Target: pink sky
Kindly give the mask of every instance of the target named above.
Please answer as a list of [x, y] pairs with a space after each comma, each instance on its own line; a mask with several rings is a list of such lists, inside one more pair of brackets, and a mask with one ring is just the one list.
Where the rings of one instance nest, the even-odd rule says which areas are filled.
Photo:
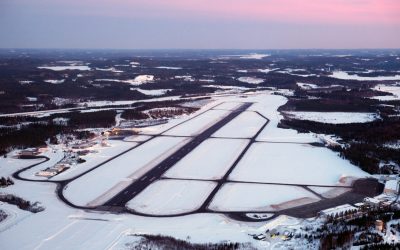
[[[80, 1], [70, 0], [65, 3], [76, 6], [79, 12], [79, 5], [92, 6], [93, 13], [114, 16], [118, 15], [129, 16], [174, 17], [198, 18], [205, 17], [219, 19], [236, 19], [259, 20], [286, 22], [309, 22], [371, 24], [383, 23], [386, 24], [400, 24], [400, 0], [111, 0], [87, 0], [83, 3]], [[51, 3], [58, 2], [47, 0]]]
[[[400, 47], [400, 0], [0, 0], [0, 30], [5, 36], [0, 39], [0, 47], [37, 47], [41, 46], [58, 47], [165, 48], [396, 48]], [[67, 39], [72, 36], [81, 39]]]

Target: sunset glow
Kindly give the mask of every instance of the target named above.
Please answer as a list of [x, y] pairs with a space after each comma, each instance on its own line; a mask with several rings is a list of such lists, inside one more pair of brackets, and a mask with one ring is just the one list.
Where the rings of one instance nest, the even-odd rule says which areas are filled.
[[[158, 44], [151, 47], [185, 47], [192, 48], [205, 46], [189, 41], [177, 46], [181, 41], [172, 42], [169, 36], [185, 33], [199, 40], [208, 29], [211, 41], [218, 39], [218, 43], [214, 42], [213, 47], [247, 47], [256, 45], [239, 42], [227, 42], [226, 46], [217, 36], [221, 35], [234, 37], [232, 24], [236, 26], [238, 31], [247, 30], [253, 34], [269, 32], [281, 37], [269, 37], [270, 43], [265, 40], [265, 48], [274, 47], [284, 39], [297, 35], [298, 29], [304, 29], [305, 34], [309, 36], [309, 41], [304, 43], [300, 41], [300, 47], [325, 47], [311, 42], [319, 39], [328, 30], [337, 33], [337, 42], [327, 45], [327, 47], [342, 47], [339, 37], [346, 40], [350, 39], [349, 47], [398, 47], [399, 34], [393, 34], [400, 29], [400, 2], [396, 0], [247, 0], [173, 0], [169, 1], [159, 0], [88, 0], [84, 1], [70, 0], [39, 0], [35, 1], [21, 0], [7, 0], [0, 4], [1, 19], [0, 28], [7, 31], [12, 23], [21, 28], [13, 31], [10, 36], [28, 36], [23, 30], [31, 26], [28, 33], [32, 33], [36, 28], [56, 30], [57, 25], [66, 26], [68, 31], [76, 35], [82, 34], [86, 28], [88, 22], [94, 25], [104, 25], [113, 31], [110, 32], [132, 39], [132, 34], [147, 28], [153, 32], [160, 33], [170, 32], [165, 34], [165, 46]], [[104, 45], [92, 45], [96, 47], [108, 46], [113, 47], [126, 47], [125, 43], [119, 44], [105, 41]], [[98, 36], [108, 40], [103, 31], [97, 31]], [[39, 21], [45, 18], [53, 20], [45, 24]], [[82, 23], [82, 27], [73, 27], [78, 20]], [[295, 44], [282, 44], [286, 47], [296, 47]], [[361, 37], [367, 42], [363, 44], [359, 44]], [[4, 46], [10, 46], [12, 37], [8, 41]], [[80, 47], [84, 45], [70, 45], [72, 47]], [[143, 47], [143, 43], [137, 44], [138, 47]], [[257, 46], [264, 47], [260, 42]]]

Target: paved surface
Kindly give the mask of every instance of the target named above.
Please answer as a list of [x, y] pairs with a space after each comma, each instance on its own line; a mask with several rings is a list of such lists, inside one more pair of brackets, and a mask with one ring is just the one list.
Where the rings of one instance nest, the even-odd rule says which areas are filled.
[[[95, 166], [81, 174], [67, 180], [58, 181], [48, 180], [32, 180], [18, 176], [22, 172], [50, 160], [46, 157], [38, 157], [44, 159], [43, 162], [34, 164], [18, 171], [13, 174], [14, 178], [21, 180], [35, 182], [49, 182], [57, 184], [56, 192], [60, 200], [71, 207], [88, 210], [106, 211], [114, 213], [128, 213], [152, 217], [170, 217], [201, 213], [213, 213], [224, 214], [236, 220], [249, 221], [262, 221], [247, 217], [245, 213], [271, 213], [275, 215], [261, 220], [266, 221], [275, 218], [279, 215], [283, 214], [301, 218], [306, 218], [316, 216], [318, 212], [324, 209], [348, 203], [353, 204], [363, 200], [363, 198], [376, 196], [382, 192], [383, 186], [375, 179], [364, 179], [355, 181], [352, 186], [352, 191], [331, 199], [327, 199], [314, 192], [307, 187], [311, 185], [279, 184], [283, 185], [299, 186], [312, 192], [318, 196], [321, 200], [317, 202], [279, 211], [273, 211], [219, 212], [209, 210], [208, 207], [215, 195], [225, 182], [229, 182], [228, 177], [245, 154], [257, 137], [260, 132], [267, 126], [269, 120], [261, 114], [256, 112], [265, 119], [265, 123], [251, 139], [246, 147], [237, 158], [230, 168], [221, 179], [216, 181], [217, 185], [207, 198], [200, 208], [194, 211], [181, 214], [164, 216], [165, 215], [156, 215], [142, 214], [125, 208], [125, 204], [158, 179], [163, 179], [163, 174], [200, 144], [211, 136], [215, 132], [247, 109], [253, 103], [244, 103], [224, 118], [196, 136], [187, 138], [192, 138], [189, 142], [180, 148], [137, 180], [108, 201], [102, 206], [94, 208], [74, 205], [64, 197], [63, 192], [64, 188], [72, 181], [86, 174], [110, 161], [159, 136], [166, 131], [161, 132], [160, 134], [151, 136], [151, 138], [138, 144], [127, 150], [118, 154]], [[208, 111], [207, 110], [168, 129], [167, 131], [188, 121]], [[271, 183], [259, 183], [262, 184], [273, 184]], [[212, 108], [219, 106], [217, 105]]]
[[130, 185], [104, 204], [105, 207], [115, 206], [119, 207], [124, 206], [127, 202], [133, 198], [142, 191], [148, 186], [156, 180], [160, 178], [163, 174], [173, 166], [181, 159], [187, 155], [195, 148], [217, 131], [252, 105], [252, 103], [244, 103], [234, 110], [228, 115], [221, 120], [198, 135], [193, 137], [191, 141], [183, 146], [170, 156], [152, 169], [139, 179]]

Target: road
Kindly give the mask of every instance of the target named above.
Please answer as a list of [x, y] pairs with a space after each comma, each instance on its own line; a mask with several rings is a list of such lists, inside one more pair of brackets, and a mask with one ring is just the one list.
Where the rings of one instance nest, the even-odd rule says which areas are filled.
[[251, 103], [244, 103], [234, 110], [228, 115], [218, 122], [196, 136], [188, 143], [183, 146], [140, 178], [134, 182], [111, 199], [104, 204], [104, 208], [111, 207], [124, 207], [127, 202], [133, 198], [142, 191], [153, 182], [158, 179], [168, 170], [173, 166], [181, 159], [191, 152], [195, 148], [217, 131], [244, 111], [253, 104]]

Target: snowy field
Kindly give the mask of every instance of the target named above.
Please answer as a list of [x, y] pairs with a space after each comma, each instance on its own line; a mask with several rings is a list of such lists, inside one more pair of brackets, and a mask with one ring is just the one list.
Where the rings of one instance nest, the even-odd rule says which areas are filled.
[[[39, 201], [47, 208], [42, 212], [34, 214], [19, 210], [17, 215], [13, 215], [6, 224], [0, 224], [0, 236], [1, 248], [6, 250], [55, 249], [65, 248], [70, 249], [114, 249], [123, 238], [129, 234], [158, 234], [170, 236], [184, 240], [190, 237], [190, 241], [197, 243], [219, 242], [223, 239], [235, 242], [250, 242], [257, 244], [247, 233], [258, 232], [258, 225], [251, 225], [237, 222], [229, 219], [224, 216], [215, 214], [196, 214], [188, 216], [169, 218], [151, 218], [125, 214], [115, 214], [88, 212], [67, 207], [54, 195], [55, 185], [49, 183], [17, 182], [17, 184], [3, 189], [1, 192], [12, 193], [32, 201]], [[8, 205], [0, 203], [0, 209], [10, 210]]]
[[250, 211], [254, 212], [277, 211], [288, 208], [298, 206], [315, 202], [320, 200], [317, 196], [300, 187], [293, 186], [277, 185], [254, 184], [234, 183], [226, 183], [217, 193], [210, 204], [209, 209], [216, 211]]
[[239, 76], [238, 81], [251, 84], [255, 84], [257, 85], [265, 81], [264, 80], [264, 79], [253, 77], [240, 77]]
[[79, 66], [47, 66], [37, 67], [40, 69], [46, 69], [56, 71], [73, 70], [85, 71], [89, 71], [91, 70], [90, 67], [83, 65]]
[[185, 138], [177, 137], [159, 137], [151, 140], [145, 143], [123, 155], [105, 164], [68, 184], [64, 192], [65, 197], [70, 201], [76, 205], [87, 206], [85, 205], [94, 206], [100, 205], [122, 190], [136, 179], [140, 177], [168, 156], [174, 152], [187, 141]]
[[391, 93], [393, 95], [383, 96], [377, 96], [373, 97], [373, 99], [377, 99], [383, 101], [389, 101], [396, 100], [400, 100], [400, 85], [392, 86], [394, 85], [388, 85], [380, 84], [376, 86], [375, 85], [374, 90]]
[[159, 180], [149, 186], [137, 196], [127, 203], [128, 208], [140, 213], [155, 215], [175, 215], [194, 211], [200, 207], [217, 184], [215, 182], [203, 181], [173, 180]]
[[142, 142], [147, 140], [151, 138], [151, 136], [143, 135], [133, 135], [131, 136], [126, 137], [122, 140], [129, 142]]
[[400, 80], [400, 75], [390, 76], [384, 76], [366, 77], [360, 76], [356, 74], [351, 75], [344, 71], [334, 71], [329, 77], [345, 80], [349, 80], [368, 81], [387, 81]]
[[[11, 193], [34, 202], [39, 200], [47, 209], [40, 213], [11, 217], [5, 229], [0, 222], [0, 244], [2, 249], [54, 249], [66, 247], [70, 249], [119, 249], [129, 242], [131, 234], [149, 234], [170, 236], [196, 243], [220, 242], [224, 240], [235, 242], [249, 242], [262, 249], [275, 246], [266, 241], [256, 241], [249, 234], [265, 233], [266, 228], [270, 229], [289, 223], [302, 225], [300, 220], [282, 216], [265, 223], [252, 223], [238, 222], [223, 215], [206, 213], [167, 218], [154, 218], [125, 214], [115, 214], [92, 211], [88, 212], [71, 208], [62, 203], [55, 195], [56, 185], [49, 183], [24, 182], [16, 180], [16, 184], [2, 189], [3, 193]], [[308, 185], [349, 185], [338, 181], [341, 177], [352, 176], [363, 177], [368, 175], [327, 149], [307, 145], [280, 143], [263, 143], [257, 142], [250, 149], [230, 176], [231, 179], [268, 182], [304, 183]], [[67, 198], [78, 205], [101, 204], [136, 178], [159, 162], [185, 142], [183, 138], [160, 137], [152, 140], [74, 181], [64, 191]], [[212, 202], [210, 208], [219, 211], [244, 211], [255, 210], [254, 213], [265, 211], [274, 211], [319, 200], [314, 194], [300, 187], [277, 185], [229, 183], [224, 185]], [[163, 180], [155, 183], [130, 202], [129, 206], [141, 199], [135, 206], [147, 213], [175, 213], [196, 210], [216, 183], [209, 181]], [[286, 97], [265, 93], [243, 93], [247, 98], [230, 95], [213, 97], [214, 101], [206, 105], [207, 109], [219, 102], [257, 102], [248, 109], [258, 111], [271, 120], [259, 138], [279, 141], [310, 142], [315, 138], [310, 134], [299, 134], [295, 131], [277, 128], [277, 124], [282, 117], [276, 109], [287, 101]], [[21, 168], [39, 160], [0, 159], [0, 170], [2, 175], [12, 173], [16, 169]], [[216, 150], [222, 158], [215, 159], [218, 171], [210, 167], [207, 178], [220, 176], [223, 171], [221, 165], [227, 164], [222, 156], [230, 154], [233, 150], [223, 153], [228, 142]], [[166, 124], [140, 129], [140, 131], [156, 134], [200, 113], [196, 113], [189, 116], [183, 116]], [[345, 188], [309, 187], [323, 196], [336, 195]], [[215, 119], [227, 114], [215, 113], [208, 119], [203, 118], [202, 125], [192, 124], [192, 128], [202, 129], [208, 123], [215, 123]], [[214, 158], [212, 148], [203, 146], [208, 158], [197, 161], [213, 165]], [[196, 175], [196, 170], [183, 167], [177, 172]], [[126, 139], [130, 141], [142, 141], [149, 138], [140, 136]], [[0, 204], [0, 209], [11, 210], [4, 204]], [[247, 140], [234, 140], [245, 144]], [[195, 151], [187, 156], [194, 157]], [[218, 141], [224, 139], [208, 139]], [[191, 129], [186, 127], [184, 132]], [[99, 154], [106, 152], [99, 150]]]
[[334, 152], [326, 148], [300, 144], [280, 143], [254, 143], [246, 153], [230, 175], [229, 180], [240, 181], [271, 183], [322, 185], [349, 185], [349, 183], [341, 183], [341, 177], [367, 177], [369, 175], [347, 161], [341, 158]]
[[244, 149], [248, 143], [248, 140], [228, 139], [222, 139], [210, 138], [203, 142], [186, 156], [183, 158], [164, 174], [164, 177], [174, 178], [191, 179], [213, 180], [217, 180], [222, 178]]
[[307, 90], [319, 88], [319, 86], [314, 84], [308, 83], [302, 83], [298, 82], [296, 83], [301, 89], [306, 90]]
[[241, 102], [224, 102], [214, 108], [212, 109], [217, 110], [228, 110], [232, 111], [236, 109], [241, 105], [244, 103]]
[[18, 159], [17, 156], [17, 152], [19, 151], [13, 151], [9, 153], [8, 154], [6, 158], [2, 157], [0, 157], [0, 176], [4, 176], [6, 177], [10, 176], [15, 172], [19, 170], [30, 166], [31, 165], [36, 164], [42, 162], [44, 162], [44, 159]]
[[319, 142], [321, 141], [310, 133], [300, 133], [293, 129], [286, 129], [278, 128], [279, 121], [275, 120], [271, 120], [265, 128], [264, 128], [256, 139], [257, 141], [268, 142], [274, 142], [297, 143], [312, 143]]
[[376, 113], [372, 113], [350, 112], [304, 112], [296, 111], [294, 112], [284, 112], [287, 116], [294, 119], [305, 120], [313, 121], [322, 123], [337, 124], [362, 123], [366, 123], [374, 121], [380, 117]]
[[184, 123], [179, 125], [164, 133], [164, 135], [177, 136], [194, 136], [199, 134], [214, 124], [221, 120], [228, 115], [231, 111], [223, 110], [210, 110], [192, 119], [187, 121]]
[[212, 137], [235, 138], [251, 138], [256, 135], [256, 134], [262, 127], [267, 121], [263, 117], [256, 113], [251, 111], [247, 111], [240, 114], [227, 124], [214, 133]]
[[249, 111], [257, 111], [269, 119], [269, 123], [261, 132], [257, 138], [256, 141], [279, 142], [309, 143], [318, 142], [321, 141], [310, 133], [299, 133], [295, 130], [291, 129], [286, 129], [278, 128], [278, 123], [284, 117], [276, 110], [287, 102], [287, 98], [279, 95], [264, 95], [263, 99], [257, 96], [254, 101], [257, 102], [248, 108]]
[[137, 145], [139, 143], [132, 142], [128, 142], [116, 140], [107, 140], [109, 146], [103, 147], [98, 144], [92, 147], [88, 148], [89, 150], [97, 151], [81, 157], [79, 157], [87, 161], [76, 165], [71, 166], [71, 168], [66, 171], [59, 174], [51, 178], [51, 180], [64, 180], [72, 178], [89, 170], [99, 164], [100, 164], [116, 155], [121, 153]]
[[153, 96], [160, 96], [165, 95], [168, 91], [172, 91], [172, 89], [157, 89], [147, 90], [139, 88], [132, 88], [129, 90], [134, 90], [146, 95]]
[[46, 149], [48, 150], [39, 156], [45, 156], [51, 159], [45, 162], [27, 170], [21, 173], [20, 176], [21, 177], [29, 179], [38, 180], [47, 180], [47, 178], [45, 177], [35, 176], [36, 173], [47, 168], [52, 167], [64, 158], [64, 153], [62, 149], [60, 148], [55, 148], [54, 151], [51, 149]]

